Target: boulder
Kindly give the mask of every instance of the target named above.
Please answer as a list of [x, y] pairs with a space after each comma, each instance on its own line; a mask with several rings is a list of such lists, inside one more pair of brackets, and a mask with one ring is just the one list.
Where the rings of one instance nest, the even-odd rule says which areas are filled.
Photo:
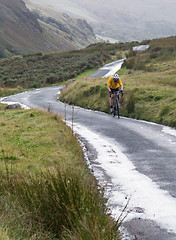
[[20, 109], [21, 107], [22, 106], [18, 103], [12, 103], [14, 104], [10, 104], [6, 106], [6, 109]]

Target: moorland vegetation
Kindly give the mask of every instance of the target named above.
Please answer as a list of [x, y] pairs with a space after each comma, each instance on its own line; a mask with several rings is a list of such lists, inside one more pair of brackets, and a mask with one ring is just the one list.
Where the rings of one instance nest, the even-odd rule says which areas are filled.
[[121, 58], [122, 51], [129, 49], [129, 47], [134, 45], [134, 43], [126, 43], [112, 45], [104, 44], [94, 44], [82, 50], [67, 52], [44, 54], [40, 53], [23, 55], [24, 56], [17, 56], [7, 59], [7, 58], [0, 60], [0, 87], [5, 87], [12, 88], [16, 87], [29, 88], [35, 88], [48, 86], [48, 85], [61, 83], [64, 81], [74, 78], [78, 75], [86, 71], [86, 70], [95, 69], [101, 66], [105, 63], [112, 60], [114, 58]]

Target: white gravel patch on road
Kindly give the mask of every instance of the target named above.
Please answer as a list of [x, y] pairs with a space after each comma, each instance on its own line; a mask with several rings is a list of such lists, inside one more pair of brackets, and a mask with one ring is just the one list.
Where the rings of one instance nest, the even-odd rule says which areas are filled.
[[[176, 199], [171, 196], [168, 192], [160, 189], [159, 186], [148, 177], [138, 172], [132, 163], [123, 153], [118, 145], [118, 143], [111, 139], [91, 131], [87, 128], [79, 124], [74, 124], [74, 132], [87, 140], [97, 151], [97, 159], [93, 163], [89, 162], [90, 166], [93, 170], [96, 177], [104, 186], [106, 195], [109, 199], [108, 203], [110, 207], [113, 216], [118, 219], [127, 202], [129, 201], [127, 210], [129, 212], [125, 220], [127, 221], [136, 218], [141, 218], [155, 221], [158, 224], [169, 232], [176, 233]], [[109, 177], [110, 181], [103, 178], [103, 171]]]
[[176, 136], [176, 130], [172, 128], [165, 126], [167, 127], [163, 127], [163, 131], [162, 129], [163, 132], [171, 135]]

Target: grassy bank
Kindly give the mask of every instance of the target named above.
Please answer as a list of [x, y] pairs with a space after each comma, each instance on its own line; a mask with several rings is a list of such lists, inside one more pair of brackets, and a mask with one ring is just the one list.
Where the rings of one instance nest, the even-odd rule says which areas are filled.
[[0, 98], [7, 96], [8, 96], [19, 93], [23, 91], [25, 91], [25, 89], [20, 87], [12, 88], [0, 87]]
[[[121, 102], [121, 108], [120, 113], [124, 116], [150, 121], [176, 127], [176, 70], [176, 38], [169, 38], [167, 39], [154, 40], [150, 42], [150, 48], [144, 52], [128, 52], [126, 61], [122, 69], [118, 72], [124, 84], [124, 96]], [[107, 89], [107, 79], [93, 79], [84, 77], [77, 80], [63, 91], [60, 97], [61, 101], [67, 102], [71, 104], [79, 105], [86, 108], [103, 111], [109, 113], [109, 97]]]
[[113, 221], [108, 213], [105, 200], [103, 196], [103, 191], [98, 190], [99, 188], [95, 180], [90, 173], [84, 161], [82, 149], [72, 132], [57, 115], [52, 115], [48, 113], [36, 110], [4, 110], [1, 105], [0, 118], [1, 131], [0, 134], [0, 218], [0, 239], [6, 240], [29, 239], [37, 240], [62, 239], [97, 239], [119, 239], [118, 228], [118, 223]]

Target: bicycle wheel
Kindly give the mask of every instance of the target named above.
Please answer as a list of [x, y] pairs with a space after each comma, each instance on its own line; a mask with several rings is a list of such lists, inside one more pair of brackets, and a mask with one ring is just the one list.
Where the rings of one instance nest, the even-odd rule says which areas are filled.
[[115, 117], [116, 113], [116, 106], [114, 104], [113, 111], [113, 117]]
[[118, 118], [120, 118], [120, 112], [119, 109], [120, 111], [119, 103], [118, 96], [116, 96], [116, 109]]

